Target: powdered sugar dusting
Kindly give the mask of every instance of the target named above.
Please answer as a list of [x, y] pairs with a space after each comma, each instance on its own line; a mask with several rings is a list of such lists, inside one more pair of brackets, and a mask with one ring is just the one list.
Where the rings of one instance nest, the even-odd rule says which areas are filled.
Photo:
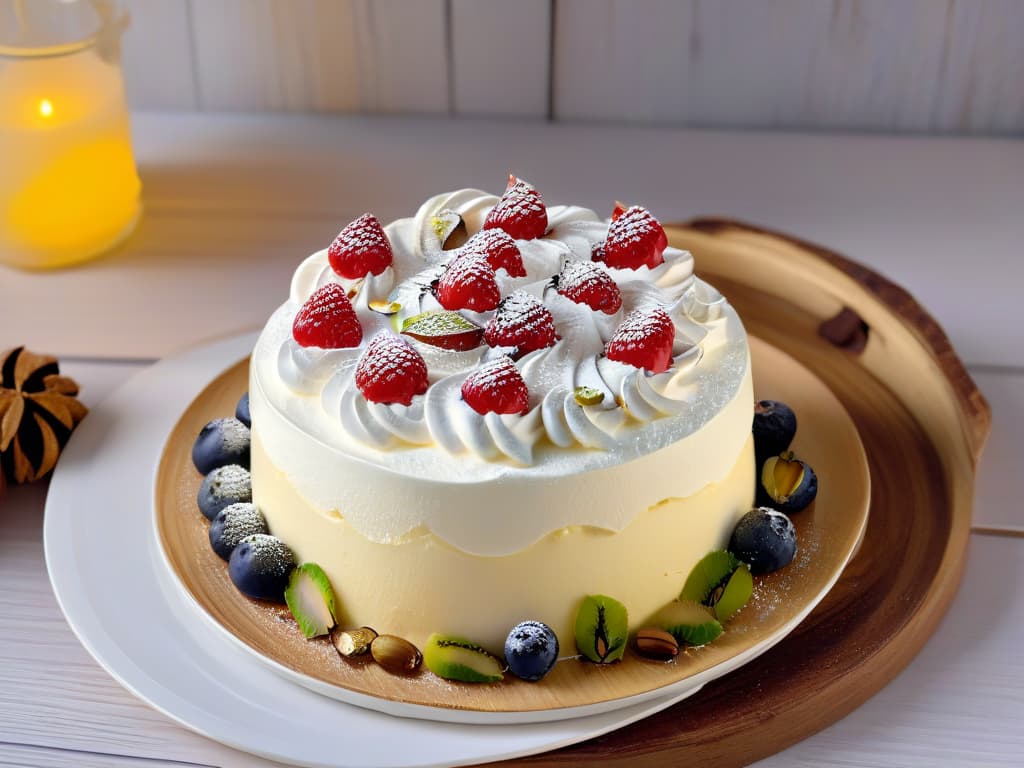
[[494, 316], [485, 328], [484, 339], [491, 347], [517, 347], [523, 352], [548, 347], [555, 343], [556, 335], [552, 314], [536, 297], [522, 290], [516, 290], [501, 301]]
[[218, 515], [218, 522], [221, 527], [221, 543], [228, 549], [233, 549], [246, 537], [258, 534], [267, 534], [268, 530], [266, 522], [256, 506], [251, 503], [236, 503], [224, 508]]

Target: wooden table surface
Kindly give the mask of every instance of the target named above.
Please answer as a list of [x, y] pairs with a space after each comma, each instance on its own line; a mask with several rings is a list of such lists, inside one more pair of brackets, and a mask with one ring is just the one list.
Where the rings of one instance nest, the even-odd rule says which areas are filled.
[[[947, 618], [919, 656], [896, 680], [852, 715], [759, 766], [1007, 766], [1024, 764], [1024, 540], [1024, 515], [1015, 484], [1024, 458], [1024, 314], [1019, 291], [1024, 279], [1024, 143], [1012, 141], [761, 133], [729, 133], [473, 120], [147, 114], [133, 119], [147, 211], [136, 234], [117, 252], [85, 267], [43, 275], [0, 269], [0, 349], [19, 344], [61, 356], [64, 371], [81, 382], [85, 403], [93, 405], [155, 359], [209, 338], [259, 326], [284, 296], [297, 260], [327, 243], [341, 225], [368, 209], [384, 220], [410, 214], [432, 192], [468, 185], [500, 190], [509, 169], [535, 182], [550, 202], [573, 201], [609, 214], [615, 198], [645, 204], [666, 222], [706, 214], [740, 218], [815, 240], [873, 267], [908, 288], [942, 322], [993, 408], [994, 430], [980, 469], [972, 537], [964, 582]], [[113, 681], [79, 645], [56, 605], [46, 574], [41, 537], [45, 484], [10, 490], [0, 514], [0, 766], [258, 766], [270, 764], [202, 738], [147, 707]]]

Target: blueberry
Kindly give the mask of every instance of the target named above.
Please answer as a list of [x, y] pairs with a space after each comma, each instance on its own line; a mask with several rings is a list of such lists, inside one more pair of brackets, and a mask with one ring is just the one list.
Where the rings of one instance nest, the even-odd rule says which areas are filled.
[[250, 460], [250, 430], [236, 418], [221, 418], [209, 422], [202, 429], [193, 445], [192, 458], [195, 466], [200, 473], [207, 474], [215, 468], [229, 464], [238, 464], [248, 469]]
[[756, 403], [752, 429], [754, 438], [757, 466], [759, 470], [766, 459], [784, 451], [790, 446], [797, 429], [796, 415], [790, 407], [782, 402], [771, 400], [762, 400]]
[[777, 570], [789, 564], [795, 555], [797, 547], [795, 528], [787, 516], [779, 511], [765, 507], [761, 507], [752, 510], [743, 516], [733, 531], [728, 549], [738, 558], [749, 565], [753, 574], [763, 574]]
[[252, 501], [251, 478], [248, 470], [236, 464], [229, 464], [212, 470], [204, 479], [197, 494], [197, 503], [200, 510], [208, 519], [213, 520], [221, 510], [232, 504]]
[[274, 536], [263, 534], [254, 534], [241, 540], [231, 554], [228, 569], [231, 580], [242, 593], [252, 598], [283, 602], [289, 575], [295, 564], [293, 554], [287, 546]]
[[766, 459], [761, 470], [758, 494], [759, 502], [789, 514], [802, 511], [814, 501], [818, 492], [818, 479], [812, 467], [788, 451]]
[[223, 559], [228, 561], [233, 551], [244, 538], [256, 534], [267, 534], [268, 530], [265, 520], [255, 505], [250, 503], [236, 503], [225, 507], [214, 518], [209, 529], [209, 537], [212, 549]]
[[511, 673], [525, 680], [538, 681], [549, 672], [558, 658], [559, 644], [555, 634], [545, 623], [530, 620], [519, 623], [510, 632], [505, 642], [504, 654]]
[[249, 394], [247, 391], [237, 403], [235, 413], [235, 418], [242, 422], [247, 427], [251, 427], [251, 419], [249, 403]]

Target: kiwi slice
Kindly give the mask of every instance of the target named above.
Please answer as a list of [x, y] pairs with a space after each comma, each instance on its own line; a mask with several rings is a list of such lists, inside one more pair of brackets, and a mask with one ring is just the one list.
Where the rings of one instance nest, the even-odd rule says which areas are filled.
[[424, 662], [430, 671], [436, 675], [445, 679], [464, 682], [479, 683], [499, 682], [503, 679], [502, 665], [498, 659], [478, 645], [461, 637], [448, 636], [434, 633], [428, 639], [423, 652]]
[[628, 635], [628, 614], [625, 606], [613, 598], [603, 595], [591, 595], [584, 598], [578, 610], [575, 625], [575, 639], [578, 650], [587, 659], [596, 663], [610, 663], [621, 659], [625, 651]]
[[284, 595], [288, 607], [304, 635], [307, 639], [327, 634], [336, 623], [336, 610], [334, 593], [327, 575], [316, 563], [302, 563], [292, 570]]
[[678, 600], [672, 602], [657, 612], [650, 622], [653, 626], [663, 629], [673, 635], [679, 643], [694, 646], [700, 646], [711, 642], [723, 633], [723, 627], [708, 607], [691, 600]]
[[748, 566], [726, 550], [715, 550], [701, 559], [690, 573], [679, 596], [679, 600], [690, 600], [712, 608], [717, 619], [721, 622], [726, 621], [748, 601], [753, 592], [753, 582]]

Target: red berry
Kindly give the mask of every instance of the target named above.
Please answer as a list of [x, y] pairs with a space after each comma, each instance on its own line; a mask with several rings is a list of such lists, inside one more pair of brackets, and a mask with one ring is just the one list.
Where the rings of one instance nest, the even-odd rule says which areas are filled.
[[649, 307], [635, 310], [628, 315], [617, 329], [605, 347], [605, 353], [608, 358], [654, 373], [661, 373], [668, 369], [672, 362], [672, 351], [674, 339], [674, 325], [668, 314], [659, 307]]
[[567, 261], [558, 277], [558, 293], [577, 303], [586, 304], [593, 310], [613, 314], [621, 308], [622, 302], [620, 290], [609, 274], [594, 262], [578, 261]]
[[392, 248], [380, 222], [373, 214], [365, 213], [342, 229], [328, 249], [328, 259], [331, 266], [338, 275], [347, 279], [358, 279], [370, 274], [379, 275], [392, 264], [393, 258]]
[[479, 414], [491, 412], [502, 414], [526, 414], [529, 409], [529, 395], [527, 386], [519, 371], [510, 358], [503, 355], [498, 358], [485, 364], [469, 374], [462, 384], [461, 390], [463, 398], [469, 406]]
[[511, 277], [526, 277], [527, 273], [524, 267], [520, 251], [514, 240], [508, 233], [501, 229], [484, 229], [475, 234], [459, 250], [460, 254], [467, 254], [471, 253], [484, 256], [494, 271], [504, 268]]
[[529, 183], [510, 174], [508, 186], [503, 196], [488, 214], [483, 225], [485, 229], [500, 228], [516, 239], [534, 239], [542, 236], [547, 228], [547, 214], [543, 200], [539, 192]]
[[663, 262], [663, 252], [667, 246], [667, 237], [659, 222], [645, 209], [639, 206], [625, 207], [618, 203], [613, 213], [605, 243], [595, 246], [593, 256], [596, 260], [602, 260], [611, 268], [637, 269], [645, 265], [652, 269]]
[[381, 331], [371, 341], [360, 357], [355, 372], [355, 384], [369, 401], [386, 404], [397, 403], [409, 406], [414, 396], [425, 393], [429, 385], [426, 364], [421, 356], [408, 342], [387, 331]]
[[363, 331], [359, 320], [344, 290], [339, 284], [332, 282], [317, 289], [305, 302], [296, 314], [293, 323], [293, 337], [298, 344], [304, 347], [317, 347], [329, 349], [356, 347], [361, 343]]
[[436, 298], [445, 309], [452, 310], [467, 309], [479, 312], [491, 310], [498, 306], [500, 299], [500, 291], [496, 281], [495, 272], [483, 255], [476, 253], [467, 253], [457, 257], [448, 266], [439, 279], [435, 289]]
[[495, 314], [488, 323], [484, 331], [484, 340], [492, 347], [516, 347], [519, 355], [554, 345], [556, 340], [554, 321], [550, 311], [535, 297], [524, 291], [515, 291], [501, 301]]

